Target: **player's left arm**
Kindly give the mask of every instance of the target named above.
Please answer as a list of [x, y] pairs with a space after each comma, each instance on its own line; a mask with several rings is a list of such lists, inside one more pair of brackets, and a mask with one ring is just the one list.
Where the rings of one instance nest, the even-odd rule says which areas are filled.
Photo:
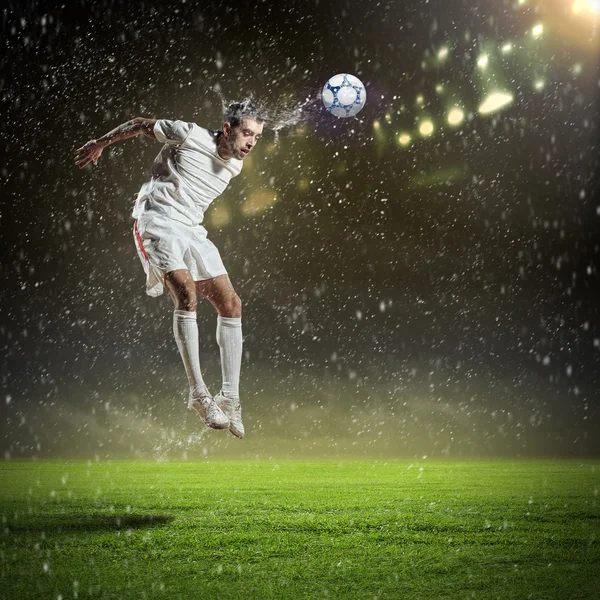
[[75, 164], [81, 168], [92, 162], [96, 165], [99, 158], [102, 153], [103, 149], [114, 142], [130, 138], [142, 134], [153, 139], [157, 139], [153, 129], [157, 119], [150, 119], [141, 117], [137, 117], [120, 125], [106, 134], [99, 138], [88, 141], [85, 145], [75, 151]]

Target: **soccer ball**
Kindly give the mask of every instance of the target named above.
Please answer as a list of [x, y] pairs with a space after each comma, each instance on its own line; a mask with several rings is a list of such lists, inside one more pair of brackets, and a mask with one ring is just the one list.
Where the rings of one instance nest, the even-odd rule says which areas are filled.
[[338, 74], [330, 78], [323, 88], [322, 93], [322, 100], [325, 107], [330, 113], [337, 117], [347, 118], [355, 115], [364, 107], [366, 100], [366, 91], [362, 82], [356, 77], [350, 74]]

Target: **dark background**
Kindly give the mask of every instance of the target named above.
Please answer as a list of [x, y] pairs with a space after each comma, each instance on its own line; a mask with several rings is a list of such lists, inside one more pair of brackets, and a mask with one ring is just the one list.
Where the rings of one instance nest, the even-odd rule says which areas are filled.
[[[0, 354], [2, 446], [6, 457], [57, 454], [86, 456], [249, 455], [598, 455], [598, 386], [600, 382], [598, 128], [600, 86], [598, 15], [572, 15], [569, 2], [472, 2], [461, 0], [394, 2], [186, 2], [175, 3], [131, 2], [10, 2], [2, 13], [1, 122], [2, 149], [0, 226], [2, 239]], [[131, 204], [161, 146], [141, 137], [110, 146], [95, 167], [75, 168], [72, 150], [135, 116], [185, 119], [213, 129], [220, 127], [222, 103], [250, 96], [268, 106], [274, 118], [243, 172], [207, 212], [205, 222], [244, 304], [245, 353], [241, 395], [249, 434], [243, 443], [217, 432], [205, 432], [185, 410], [186, 382], [171, 330], [170, 298], [149, 299], [131, 235]], [[327, 78], [342, 71], [358, 75], [367, 87], [367, 105], [356, 119], [335, 119], [321, 108], [318, 95]], [[204, 303], [199, 310], [202, 364], [212, 391], [217, 392], [220, 375], [213, 308]], [[478, 114], [478, 106], [495, 85], [513, 94], [513, 104], [491, 115]], [[453, 100], [465, 110], [465, 122], [453, 129], [443, 119]], [[418, 135], [419, 118], [431, 117], [436, 132], [425, 140]], [[485, 76], [477, 67], [477, 57], [486, 50], [490, 61]], [[410, 132], [414, 142], [404, 149], [396, 142], [399, 132]], [[535, 41], [530, 28], [543, 22], [544, 34]], [[505, 57], [499, 48], [509, 40], [515, 49]], [[445, 45], [449, 56], [440, 64], [435, 55]]]

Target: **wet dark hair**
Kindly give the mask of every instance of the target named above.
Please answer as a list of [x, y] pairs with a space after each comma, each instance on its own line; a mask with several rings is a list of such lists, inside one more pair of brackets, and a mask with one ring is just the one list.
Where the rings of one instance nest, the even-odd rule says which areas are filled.
[[229, 122], [232, 127], [239, 127], [245, 117], [248, 117], [259, 122], [263, 122], [265, 118], [263, 111], [261, 108], [255, 105], [251, 101], [247, 100], [242, 102], [235, 102], [229, 105], [224, 116], [224, 122]]

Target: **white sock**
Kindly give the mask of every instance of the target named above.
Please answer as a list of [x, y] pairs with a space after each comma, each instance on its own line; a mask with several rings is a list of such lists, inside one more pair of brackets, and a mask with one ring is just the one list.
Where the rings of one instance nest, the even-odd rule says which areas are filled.
[[242, 354], [242, 346], [243, 342], [242, 337], [241, 318], [233, 318], [218, 316], [217, 329], [216, 337], [220, 349], [222, 373], [222, 391], [224, 395], [230, 398], [239, 398], [239, 384]]
[[173, 331], [178, 348], [184, 364], [190, 388], [193, 395], [208, 392], [202, 376], [199, 355], [199, 337], [198, 333], [196, 312], [192, 312], [179, 310], [175, 310], [173, 318]]

